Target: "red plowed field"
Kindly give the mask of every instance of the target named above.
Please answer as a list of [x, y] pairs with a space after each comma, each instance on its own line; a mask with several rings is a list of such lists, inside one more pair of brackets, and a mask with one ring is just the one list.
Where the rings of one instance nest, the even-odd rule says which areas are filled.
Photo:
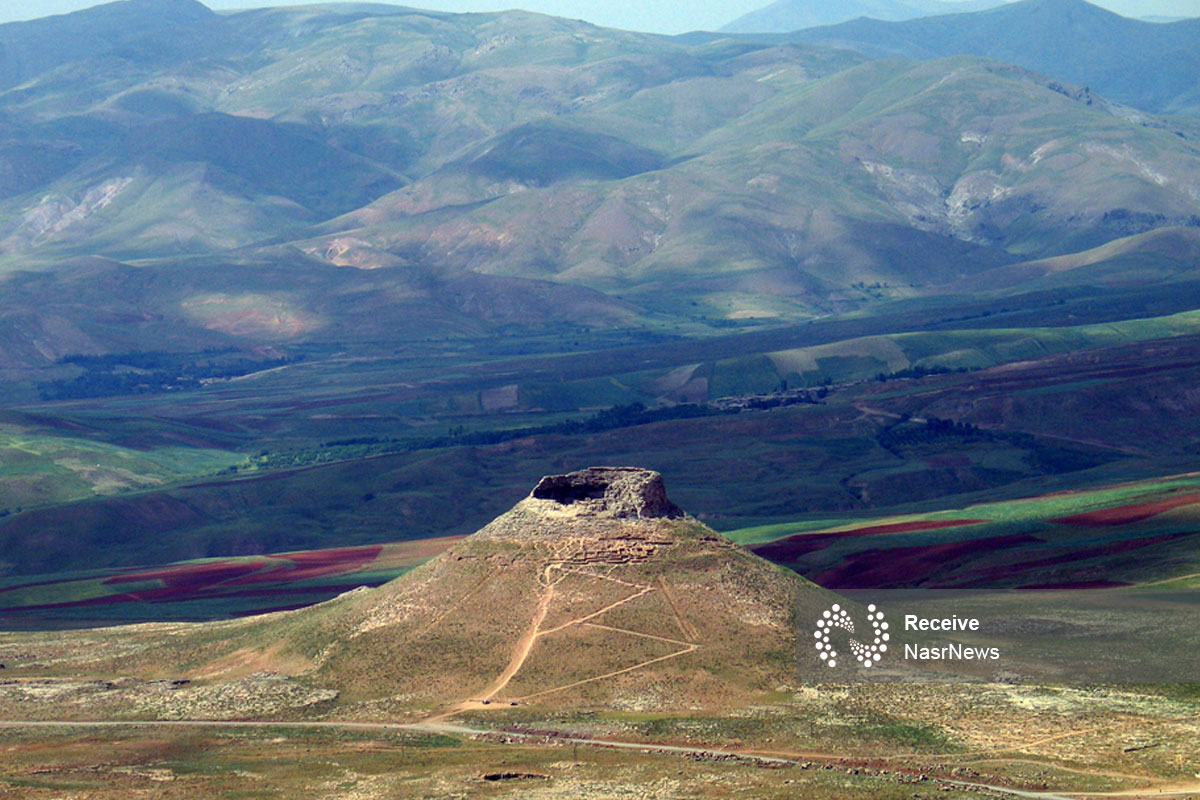
[[296, 582], [359, 570], [376, 559], [382, 550], [382, 545], [283, 554], [273, 558], [280, 563], [270, 569], [230, 580], [226, 585], [235, 586], [266, 582]]
[[186, 565], [125, 574], [104, 580], [104, 585], [116, 586], [126, 584], [153, 581], [160, 581], [165, 588], [180, 589], [211, 585], [224, 582], [263, 570], [270, 563], [264, 559], [263, 561], [248, 562], [224, 561], [195, 565]]
[[1189, 493], [1159, 500], [1104, 509], [1053, 519], [1052, 522], [1074, 525], [1101, 527], [1123, 525], [1141, 521], [1176, 508], [1200, 503], [1200, 493]]
[[882, 524], [828, 533], [798, 534], [777, 540], [749, 546], [751, 550], [762, 557], [780, 564], [785, 564], [801, 556], [824, 549], [840, 539], [882, 534], [919, 532], [979, 524], [987, 520], [960, 519], [960, 520], [914, 521]]
[[846, 558], [838, 566], [811, 577], [818, 584], [830, 589], [900, 588], [921, 585], [931, 578], [952, 569], [959, 564], [969, 563], [975, 556], [1041, 544], [1041, 540], [1027, 535], [1011, 535], [932, 545], [860, 551]]

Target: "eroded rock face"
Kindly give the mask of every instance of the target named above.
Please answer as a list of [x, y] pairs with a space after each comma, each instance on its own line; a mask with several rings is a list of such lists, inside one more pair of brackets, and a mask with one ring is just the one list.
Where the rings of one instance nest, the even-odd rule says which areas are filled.
[[650, 470], [631, 467], [593, 467], [572, 473], [544, 477], [533, 490], [529, 499], [553, 503], [579, 516], [646, 519], [657, 518], [680, 518], [684, 513], [668, 499], [661, 474]]

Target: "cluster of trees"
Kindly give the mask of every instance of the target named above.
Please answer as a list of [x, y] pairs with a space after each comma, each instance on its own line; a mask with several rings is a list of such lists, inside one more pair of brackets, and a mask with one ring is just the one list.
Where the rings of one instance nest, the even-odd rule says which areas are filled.
[[582, 419], [519, 428], [466, 431], [460, 426], [452, 428], [443, 435], [403, 438], [362, 437], [328, 442], [318, 448], [261, 454], [257, 462], [261, 468], [288, 468], [418, 450], [458, 446], [487, 446], [536, 435], [584, 435], [664, 421], [737, 413], [737, 409], [725, 410], [702, 404], [682, 404], [649, 409], [641, 402], [625, 405], [617, 405]]
[[[798, 392], [786, 394], [751, 397], [745, 401], [744, 407], [749, 410], [763, 410], [794, 405], [807, 404], [819, 404], [818, 400], [813, 394], [806, 392]], [[823, 389], [819, 391], [825, 393], [821, 396], [827, 395], [827, 390]]]
[[214, 359], [237, 352], [234, 347], [220, 349], [208, 349], [195, 353], [183, 353], [159, 351], [147, 351], [94, 355], [76, 354], [63, 356], [58, 363], [79, 366], [88, 370], [109, 371], [123, 367], [149, 371], [178, 369], [181, 365], [203, 359]]
[[1119, 454], [1097, 450], [1089, 447], [1063, 446], [1023, 432], [985, 430], [968, 423], [930, 417], [922, 424], [913, 423], [907, 419], [888, 428], [877, 437], [877, 442], [894, 455], [903, 459], [905, 450], [911, 451], [926, 445], [943, 444], [947, 438], [958, 438], [962, 444], [993, 442], [1000, 442], [1027, 452], [1022, 458], [1032, 469], [1040, 473], [1053, 474], [1090, 469], [1123, 457]]
[[998, 435], [970, 424], [930, 416], [923, 425], [906, 421], [889, 427], [879, 434], [877, 440], [881, 447], [900, 457], [903, 450], [910, 449], [939, 442], [947, 438], [956, 438], [980, 441], [994, 441]]
[[296, 359], [286, 357], [274, 359], [247, 358], [231, 348], [226, 350], [209, 350], [198, 353], [143, 352], [101, 355], [71, 355], [63, 357], [59, 363], [82, 367], [85, 371], [74, 378], [41, 383], [38, 387], [39, 396], [44, 400], [80, 399], [135, 394], [170, 392], [199, 388], [205, 380], [232, 378], [290, 363]]

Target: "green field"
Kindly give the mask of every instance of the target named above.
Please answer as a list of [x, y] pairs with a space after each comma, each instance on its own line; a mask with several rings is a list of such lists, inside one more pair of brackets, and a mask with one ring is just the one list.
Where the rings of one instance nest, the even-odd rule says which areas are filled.
[[216, 474], [233, 466], [246, 463], [246, 456], [230, 451], [179, 446], [139, 450], [96, 441], [0, 426], [0, 515], [7, 516], [25, 509], [156, 487]]
[[830, 519], [817, 519], [725, 530], [723, 534], [740, 543], [748, 545], [768, 542], [801, 533], [830, 532], [870, 526], [926, 521], [977, 519], [1001, 523], [1037, 521], [1123, 506], [1151, 500], [1180, 491], [1200, 491], [1200, 474], [1185, 474], [1113, 486], [997, 502], [976, 504], [934, 512], [891, 516], [865, 516]]

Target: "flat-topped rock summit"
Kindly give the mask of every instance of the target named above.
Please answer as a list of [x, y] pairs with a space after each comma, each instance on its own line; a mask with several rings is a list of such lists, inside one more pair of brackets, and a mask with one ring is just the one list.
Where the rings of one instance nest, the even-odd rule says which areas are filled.
[[625, 518], [681, 518], [685, 513], [667, 498], [664, 482], [660, 473], [636, 467], [592, 467], [572, 473], [544, 477], [529, 495], [530, 500], [553, 504], [578, 516]]
[[576, 536], [596, 536], [615, 531], [647, 531], [659, 528], [667, 521], [687, 519], [687, 515], [668, 499], [662, 475], [654, 471], [633, 467], [592, 467], [580, 471], [543, 477], [528, 497], [469, 538], [485, 540], [494, 539], [518, 540], [527, 542]]

